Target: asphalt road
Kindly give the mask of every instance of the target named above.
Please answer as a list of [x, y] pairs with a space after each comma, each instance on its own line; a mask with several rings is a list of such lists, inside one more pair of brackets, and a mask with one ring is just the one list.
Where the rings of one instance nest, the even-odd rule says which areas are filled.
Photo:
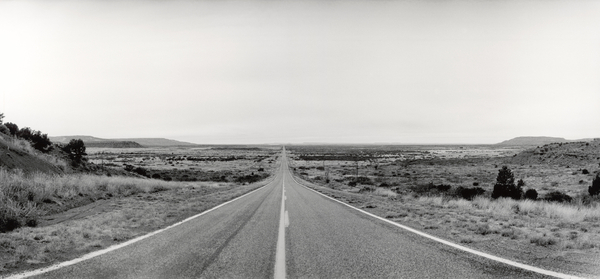
[[[469, 254], [418, 236], [363, 214], [348, 207], [330, 200], [300, 185], [293, 180], [284, 158], [282, 167], [272, 183], [246, 196], [190, 221], [125, 247], [79, 263], [39, 275], [38, 278], [274, 278], [276, 258], [284, 258], [285, 275], [289, 278], [538, 278], [542, 276]], [[276, 255], [282, 203], [289, 217], [289, 225], [285, 229], [284, 255]], [[282, 194], [285, 187], [285, 200]]]

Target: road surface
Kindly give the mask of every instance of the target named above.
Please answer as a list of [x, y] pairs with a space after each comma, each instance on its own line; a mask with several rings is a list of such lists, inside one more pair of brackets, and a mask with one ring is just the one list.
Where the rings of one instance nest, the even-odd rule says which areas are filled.
[[287, 167], [287, 161], [283, 156], [282, 166], [272, 182], [261, 189], [199, 217], [135, 243], [91, 259], [36, 276], [36, 278], [273, 278], [278, 273], [288, 278], [539, 278], [543, 276], [463, 252], [416, 235], [371, 217], [320, 195], [296, 183]]

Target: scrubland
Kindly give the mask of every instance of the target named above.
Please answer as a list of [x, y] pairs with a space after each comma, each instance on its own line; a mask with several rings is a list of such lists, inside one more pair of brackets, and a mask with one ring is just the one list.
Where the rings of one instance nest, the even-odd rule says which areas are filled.
[[[560, 150], [553, 152], [551, 160], [539, 157], [535, 160], [523, 155], [523, 150], [514, 149], [514, 153], [481, 152], [477, 155], [461, 156], [461, 152], [470, 147], [444, 147], [444, 152], [433, 150], [431, 146], [400, 150], [378, 150], [372, 146], [358, 152], [356, 146], [345, 151], [328, 149], [288, 148], [291, 168], [304, 183], [316, 190], [383, 217], [473, 248], [551, 269], [571, 270], [571, 274], [600, 275], [600, 198], [588, 195], [588, 189], [598, 171], [597, 158], [566, 162], [560, 159]], [[535, 200], [502, 198], [492, 199], [491, 195], [499, 170], [503, 165], [512, 169], [516, 180], [524, 179], [523, 191], [534, 188], [540, 196]], [[570, 196], [571, 201], [558, 202], [552, 198], [555, 191]], [[328, 160], [325, 154], [332, 155], [335, 160]], [[344, 152], [349, 155], [345, 158], [340, 155]], [[445, 154], [443, 158], [434, 154]]]

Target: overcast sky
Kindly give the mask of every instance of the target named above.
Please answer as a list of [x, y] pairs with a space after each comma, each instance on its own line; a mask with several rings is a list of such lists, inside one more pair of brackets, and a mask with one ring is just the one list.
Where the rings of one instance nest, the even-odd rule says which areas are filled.
[[5, 113], [5, 121], [39, 130], [52, 136], [87, 135], [105, 138], [143, 137], [162, 137], [198, 143], [289, 143], [316, 142], [349, 143], [495, 143], [517, 136], [555, 136], [570, 139], [600, 137], [600, 1], [129, 1], [0, 1], [0, 111]]

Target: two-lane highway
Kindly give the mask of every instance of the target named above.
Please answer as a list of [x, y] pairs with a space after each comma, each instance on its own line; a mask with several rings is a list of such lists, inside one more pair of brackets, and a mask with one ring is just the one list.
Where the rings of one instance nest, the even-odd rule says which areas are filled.
[[78, 263], [37, 275], [44, 278], [277, 278], [283, 277], [294, 278], [540, 278], [544, 276], [461, 251], [411, 233], [336, 202], [298, 184], [293, 178], [288, 168], [284, 152], [281, 168], [271, 183], [256, 191], [179, 225], [124, 247]]

